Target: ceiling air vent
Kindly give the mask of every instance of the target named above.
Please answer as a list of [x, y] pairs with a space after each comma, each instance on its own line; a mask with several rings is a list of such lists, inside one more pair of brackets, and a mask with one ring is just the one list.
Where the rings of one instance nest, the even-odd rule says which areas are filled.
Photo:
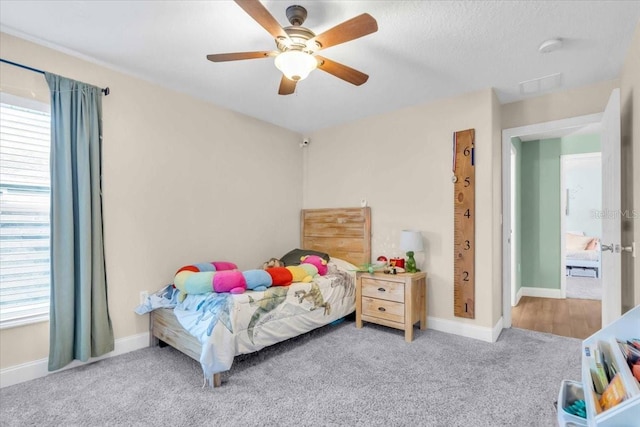
[[527, 95], [546, 92], [562, 87], [562, 73], [557, 73], [551, 75], [529, 80], [525, 81], [519, 83], [520, 93], [523, 95]]

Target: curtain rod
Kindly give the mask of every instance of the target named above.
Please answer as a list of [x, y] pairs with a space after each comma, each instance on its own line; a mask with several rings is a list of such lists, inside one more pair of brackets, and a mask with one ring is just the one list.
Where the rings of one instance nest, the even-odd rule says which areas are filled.
[[[46, 73], [42, 70], [41, 70], [21, 64], [7, 60], [0, 58], [0, 62], [15, 66], [21, 68], [31, 71], [39, 73], [44, 75]], [[100, 89], [105, 96], [109, 95], [110, 91], [109, 87], [108, 87]]]

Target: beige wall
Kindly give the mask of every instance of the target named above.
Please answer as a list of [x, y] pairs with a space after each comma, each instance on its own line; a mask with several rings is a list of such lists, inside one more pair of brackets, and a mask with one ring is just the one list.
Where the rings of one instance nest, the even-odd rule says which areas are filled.
[[502, 123], [502, 129], [506, 129], [557, 120], [603, 112], [612, 90], [619, 87], [620, 83], [618, 79], [540, 96], [517, 102], [501, 105]]
[[[0, 49], [3, 58], [103, 87], [110, 86], [111, 94], [103, 99], [104, 140], [103, 145], [103, 196], [105, 247], [110, 312], [116, 339], [143, 333], [149, 329], [147, 316], [138, 316], [133, 311], [143, 290], [154, 291], [171, 282], [175, 271], [183, 265], [201, 261], [228, 260], [236, 262], [241, 269], [254, 268], [272, 256], [279, 256], [299, 244], [299, 211], [302, 202], [302, 152], [298, 145], [300, 135], [122, 74], [4, 34], [0, 34]], [[0, 330], [0, 369], [45, 358], [48, 354], [48, 323]], [[43, 76], [2, 64], [0, 85], [4, 91], [31, 96], [32, 85], [39, 85], [36, 91], [48, 99], [48, 90]], [[274, 192], [273, 187], [285, 190]]]
[[[625, 174], [623, 180], [623, 210], [629, 210], [633, 215], [624, 219], [623, 226], [623, 245], [629, 245], [633, 241], [640, 247], [640, 88], [640, 23], [637, 27], [623, 67], [620, 80], [621, 96], [621, 113], [622, 160], [622, 167]], [[634, 259], [623, 253], [623, 281], [626, 285], [633, 282], [633, 286], [626, 286], [623, 290], [623, 309], [627, 310], [640, 304], [640, 254]]]
[[[399, 248], [400, 230], [408, 228], [421, 230], [426, 244], [426, 252], [417, 254], [417, 262], [428, 274], [428, 304], [429, 316], [485, 327], [493, 327], [501, 310], [501, 299], [495, 297], [496, 285], [500, 283], [500, 266], [500, 247], [495, 248], [495, 229], [499, 224], [500, 205], [493, 191], [500, 186], [500, 138], [493, 126], [498, 122], [499, 113], [492, 90], [484, 90], [462, 96], [400, 110], [317, 132], [311, 135], [311, 143], [305, 153], [304, 207], [357, 206], [364, 197], [372, 208], [372, 256], [405, 256]], [[453, 317], [453, 221], [452, 136], [453, 132], [473, 128], [476, 132], [476, 247], [482, 249], [476, 251], [476, 319], [471, 320]], [[329, 162], [333, 164], [332, 169], [324, 166]]]

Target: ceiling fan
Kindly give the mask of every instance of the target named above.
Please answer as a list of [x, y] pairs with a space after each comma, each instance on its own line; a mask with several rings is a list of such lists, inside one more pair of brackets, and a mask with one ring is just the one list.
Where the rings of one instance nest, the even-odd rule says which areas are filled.
[[306, 78], [311, 71], [318, 68], [352, 84], [359, 86], [366, 82], [369, 76], [359, 71], [316, 54], [319, 51], [378, 31], [377, 21], [367, 13], [362, 14], [344, 22], [318, 35], [309, 29], [302, 26], [307, 16], [307, 12], [304, 7], [297, 5], [289, 6], [286, 10], [286, 15], [291, 25], [283, 28], [262, 4], [257, 0], [234, 0], [240, 7], [273, 36], [278, 50], [268, 51], [242, 52], [207, 55], [207, 59], [213, 62], [218, 62], [275, 57], [275, 65], [283, 74], [278, 91], [279, 95], [288, 95], [294, 93], [297, 82]]

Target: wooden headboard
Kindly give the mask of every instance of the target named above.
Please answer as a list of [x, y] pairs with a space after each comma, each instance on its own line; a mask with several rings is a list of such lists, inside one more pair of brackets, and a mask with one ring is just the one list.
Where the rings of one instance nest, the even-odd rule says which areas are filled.
[[301, 211], [301, 248], [320, 251], [327, 253], [332, 257], [343, 259], [357, 266], [361, 266], [371, 262], [371, 212], [369, 207], [362, 208], [341, 208], [305, 209]]

